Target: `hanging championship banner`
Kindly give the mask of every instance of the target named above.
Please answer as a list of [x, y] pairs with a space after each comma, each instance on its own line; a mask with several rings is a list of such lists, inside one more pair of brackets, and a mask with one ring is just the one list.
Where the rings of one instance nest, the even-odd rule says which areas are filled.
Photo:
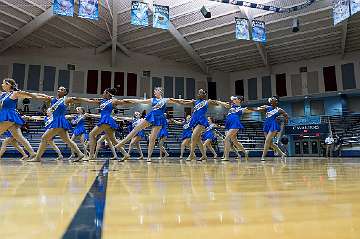
[[53, 5], [53, 12], [55, 15], [68, 16], [73, 16], [74, 12], [74, 0], [54, 0]]
[[147, 4], [143, 2], [134, 1], [132, 2], [131, 11], [131, 23], [132, 25], [143, 26], [148, 26], [149, 24], [149, 18], [148, 14], [149, 12], [149, 8]]
[[165, 29], [165, 30], [169, 29], [169, 20], [170, 22], [169, 13], [169, 6], [166, 6], [156, 5], [154, 4], [153, 24], [153, 27], [156, 28]]
[[350, 0], [350, 7], [351, 15], [353, 15], [358, 12], [360, 11], [360, 0]]
[[98, 0], [80, 0], [79, 3], [79, 12], [78, 16], [81, 18], [84, 18], [94, 20], [98, 20], [99, 16], [98, 5]]
[[252, 23], [252, 37], [253, 41], [255, 41], [265, 43], [266, 41], [266, 37], [265, 22], [256, 20], [253, 20]]
[[212, 1], [229, 4], [240, 6], [248, 7], [249, 8], [258, 9], [266, 11], [270, 11], [280, 13], [290, 13], [292, 12], [301, 10], [308, 7], [316, 1], [317, 0], [307, 0], [303, 3], [290, 7], [286, 8], [273, 6], [260, 4], [256, 3], [248, 2], [240, 0], [209, 0]]
[[333, 3], [333, 12], [334, 26], [346, 19], [350, 17], [350, 0], [334, 0]]
[[236, 35], [236, 39], [249, 40], [250, 40], [249, 26], [248, 19], [243, 18], [239, 18], [235, 17], [235, 19], [236, 25], [235, 23], [236, 29], [235, 28]]

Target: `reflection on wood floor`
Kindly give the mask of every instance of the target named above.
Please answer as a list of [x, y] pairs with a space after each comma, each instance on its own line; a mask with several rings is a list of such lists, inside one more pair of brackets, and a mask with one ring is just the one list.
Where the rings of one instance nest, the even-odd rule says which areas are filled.
[[0, 196], [0, 238], [20, 238], [60, 238], [64, 232], [94, 180], [98, 170], [102, 164], [80, 165], [61, 164], [19, 163], [15, 161], [13, 162], [1, 162], [0, 167], [0, 183], [1, 187]]
[[[327, 160], [305, 158], [307, 159], [291, 159], [286, 163], [271, 161], [263, 163], [258, 161], [240, 162], [229, 162], [185, 163], [175, 159], [149, 164], [144, 162], [132, 161], [123, 163], [111, 162], [108, 175], [105, 214], [102, 237], [106, 239], [111, 238], [270, 238], [360, 238], [360, 160], [350, 159]], [[72, 165], [64, 163], [52, 164], [29, 164], [0, 162], [0, 181], [1, 185], [0, 198], [0, 238], [57, 238], [61, 237], [89, 189], [102, 165], [102, 161]]]

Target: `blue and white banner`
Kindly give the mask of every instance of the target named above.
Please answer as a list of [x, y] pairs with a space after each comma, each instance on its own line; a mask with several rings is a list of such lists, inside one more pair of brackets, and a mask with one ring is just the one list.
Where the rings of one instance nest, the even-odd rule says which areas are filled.
[[301, 10], [308, 7], [309, 6], [315, 2], [317, 0], [307, 0], [303, 3], [298, 5], [286, 8], [278, 7], [274, 6], [264, 5], [261, 4], [248, 2], [240, 0], [209, 0], [212, 1], [218, 2], [222, 3], [231, 4], [239, 6], [244, 6], [244, 7], [260, 9], [260, 10], [276, 12], [281, 13], [288, 13]]
[[54, 0], [53, 5], [53, 12], [55, 15], [68, 16], [73, 16], [74, 12], [74, 0]]
[[79, 12], [78, 16], [81, 18], [84, 18], [94, 20], [98, 20], [99, 16], [98, 0], [79, 0]]
[[239, 18], [235, 17], [235, 19], [236, 25], [235, 23], [236, 29], [235, 28], [236, 35], [236, 39], [246, 40], [250, 40], [249, 24], [248, 19], [243, 18]]
[[333, 3], [333, 12], [334, 26], [341, 22], [350, 17], [350, 0], [334, 0]]
[[252, 40], [255, 41], [265, 43], [267, 39], [266, 36], [265, 22], [256, 20], [253, 20], [252, 23]]
[[165, 29], [165, 30], [169, 29], [169, 24], [170, 20], [169, 15], [169, 6], [155, 5], [154, 3], [153, 25], [153, 27], [156, 28]]
[[360, 11], [360, 0], [350, 0], [350, 4], [351, 14], [352, 15]]
[[132, 2], [131, 11], [131, 23], [132, 25], [143, 26], [148, 26], [149, 24], [149, 8], [147, 4], [143, 2], [134, 1]]

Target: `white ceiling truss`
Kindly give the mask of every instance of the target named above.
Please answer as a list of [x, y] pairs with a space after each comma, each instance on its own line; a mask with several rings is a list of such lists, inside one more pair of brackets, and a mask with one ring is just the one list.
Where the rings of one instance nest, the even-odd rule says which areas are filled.
[[[168, 31], [149, 27], [134, 26], [130, 24], [130, 14], [131, 0], [101, 0], [99, 21], [94, 21], [78, 18], [76, 12], [74, 18], [54, 16], [51, 8], [52, 0], [0, 0], [0, 54], [10, 48], [17, 47], [53, 47], [94, 48], [98, 54], [108, 49], [112, 51], [111, 65], [116, 65], [116, 56], [119, 51], [129, 56], [134, 52], [151, 55], [184, 63], [197, 65], [205, 73], [218, 70], [231, 72], [258, 67], [266, 67], [271, 68], [272, 65], [297, 60], [309, 59], [334, 54], [344, 55], [350, 51], [360, 50], [360, 16], [356, 15], [338, 26], [333, 27], [332, 10], [332, 0], [318, 0], [308, 8], [292, 13], [273, 13], [249, 8], [245, 12], [237, 6], [204, 0], [153, 0], [157, 4], [170, 6], [171, 26]], [[264, 44], [235, 39], [235, 17], [246, 17], [265, 21], [268, 41]], [[288, 7], [300, 4], [305, 0], [272, 0], [269, 5]], [[212, 13], [212, 19], [205, 19], [199, 11], [204, 4]], [[296, 17], [300, 22], [300, 30], [297, 34], [292, 32], [292, 20]], [[253, 0], [257, 2], [265, 3], [269, 1]]]

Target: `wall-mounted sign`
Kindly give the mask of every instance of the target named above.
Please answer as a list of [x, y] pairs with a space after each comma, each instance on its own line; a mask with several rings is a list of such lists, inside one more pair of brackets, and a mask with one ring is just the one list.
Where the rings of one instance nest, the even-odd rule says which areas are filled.
[[285, 134], [290, 135], [300, 135], [313, 134], [317, 134], [328, 133], [329, 131], [328, 124], [313, 124], [311, 125], [304, 125], [290, 126], [286, 126], [285, 130]]

